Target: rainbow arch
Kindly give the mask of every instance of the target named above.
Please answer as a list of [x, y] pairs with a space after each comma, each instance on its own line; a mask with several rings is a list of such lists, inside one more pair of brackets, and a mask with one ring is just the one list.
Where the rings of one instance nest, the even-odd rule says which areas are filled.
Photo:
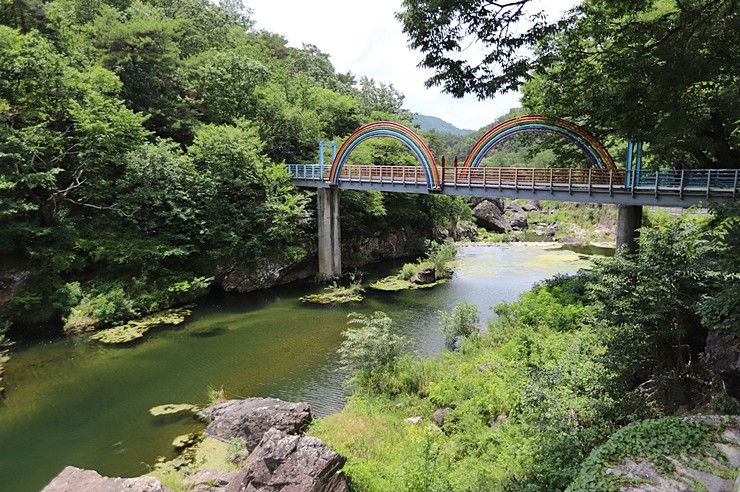
[[594, 166], [611, 170], [617, 170], [613, 159], [605, 147], [594, 137], [584, 129], [568, 121], [535, 114], [530, 114], [507, 120], [497, 125], [484, 134], [475, 144], [464, 161], [464, 165], [470, 167], [477, 167], [490, 149], [497, 144], [519, 133], [532, 132], [550, 132], [560, 134], [574, 143], [583, 151], [590, 163]]
[[339, 184], [341, 170], [349, 154], [361, 143], [371, 138], [380, 137], [391, 137], [401, 142], [412, 151], [419, 161], [425, 172], [427, 184], [430, 190], [439, 190], [441, 182], [435, 159], [425, 142], [412, 130], [405, 126], [398, 123], [387, 121], [379, 121], [362, 126], [349, 136], [339, 148], [333, 160], [329, 175], [329, 182], [333, 185]]

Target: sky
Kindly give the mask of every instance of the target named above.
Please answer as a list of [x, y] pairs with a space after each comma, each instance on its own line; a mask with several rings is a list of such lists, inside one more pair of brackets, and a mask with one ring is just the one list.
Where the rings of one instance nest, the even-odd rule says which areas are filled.
[[[510, 93], [479, 102], [473, 95], [459, 100], [441, 92], [441, 87], [425, 88], [424, 83], [434, 72], [416, 67], [422, 59], [422, 53], [408, 49], [408, 41], [394, 15], [400, 8], [401, 0], [244, 0], [245, 6], [250, 9], [257, 28], [280, 34], [288, 40], [289, 45], [300, 48], [303, 43], [316, 45], [320, 51], [327, 54], [338, 73], [352, 72], [358, 79], [364, 75], [380, 83], [390, 84], [405, 96], [404, 108], [415, 113], [438, 117], [462, 129], [478, 130], [519, 105], [519, 93]], [[557, 14], [576, 4], [577, 0], [536, 0], [534, 6]]]

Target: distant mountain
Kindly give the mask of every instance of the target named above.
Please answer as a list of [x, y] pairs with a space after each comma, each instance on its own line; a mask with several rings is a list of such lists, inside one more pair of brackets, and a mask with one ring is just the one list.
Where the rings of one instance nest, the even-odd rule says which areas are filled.
[[437, 117], [419, 114], [415, 114], [414, 123], [419, 126], [423, 130], [435, 130], [439, 132], [444, 132], [456, 135], [467, 135], [474, 132], [474, 130], [460, 129], [449, 123]]

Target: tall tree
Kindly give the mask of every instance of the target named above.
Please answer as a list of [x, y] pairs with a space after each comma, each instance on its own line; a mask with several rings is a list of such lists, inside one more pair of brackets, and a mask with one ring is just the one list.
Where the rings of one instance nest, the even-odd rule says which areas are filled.
[[[627, 1], [586, 0], [559, 20], [548, 20], [542, 12], [535, 11], [531, 0], [504, 2], [469, 0], [441, 3], [431, 0], [405, 0], [399, 16], [412, 45], [425, 53], [421, 65], [437, 70], [427, 85], [443, 85], [445, 91], [459, 97], [471, 93], [483, 98], [524, 86], [527, 109], [577, 120], [601, 137], [636, 138], [651, 141], [651, 152], [665, 163], [681, 157], [701, 167], [738, 167], [740, 162], [740, 49], [737, 40], [740, 36], [740, 14], [737, 0], [681, 0]], [[479, 59], [465, 60], [465, 53], [468, 46], [478, 47], [484, 53]]]

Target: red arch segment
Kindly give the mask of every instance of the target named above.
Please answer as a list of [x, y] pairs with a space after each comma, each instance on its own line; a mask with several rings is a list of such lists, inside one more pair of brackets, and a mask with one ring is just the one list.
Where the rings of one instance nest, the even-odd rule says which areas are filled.
[[464, 165], [468, 167], [477, 167], [483, 158], [493, 146], [519, 133], [532, 132], [547, 132], [560, 134], [577, 145], [584, 153], [589, 161], [593, 166], [610, 170], [617, 170], [613, 159], [605, 147], [594, 137], [584, 129], [568, 121], [535, 114], [531, 114], [509, 119], [495, 126], [483, 135], [472, 148], [465, 160]]

